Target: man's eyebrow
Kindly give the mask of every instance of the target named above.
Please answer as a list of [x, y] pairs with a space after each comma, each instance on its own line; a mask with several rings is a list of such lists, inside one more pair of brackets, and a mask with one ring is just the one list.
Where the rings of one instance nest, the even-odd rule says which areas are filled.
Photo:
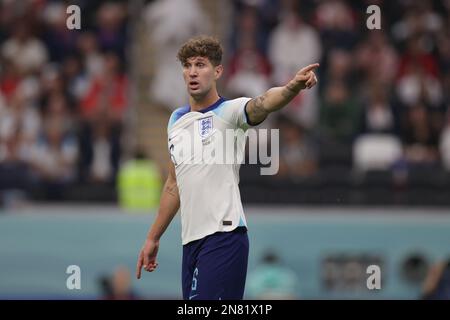
[[207, 58], [203, 57], [196, 57], [195, 59], [191, 59], [188, 61], [187, 59], [186, 62], [185, 61], [184, 65], [187, 64], [203, 63], [207, 63]]

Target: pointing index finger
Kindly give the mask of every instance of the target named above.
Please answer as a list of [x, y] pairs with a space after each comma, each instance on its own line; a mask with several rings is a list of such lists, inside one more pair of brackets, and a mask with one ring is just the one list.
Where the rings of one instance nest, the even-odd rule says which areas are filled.
[[311, 64], [305, 67], [300, 70], [300, 73], [305, 73], [310, 71], [320, 66], [319, 63], [313, 63], [315, 64]]

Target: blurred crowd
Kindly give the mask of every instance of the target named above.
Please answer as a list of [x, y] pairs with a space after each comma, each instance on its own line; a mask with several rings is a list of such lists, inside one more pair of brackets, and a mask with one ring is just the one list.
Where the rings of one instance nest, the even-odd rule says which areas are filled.
[[[171, 110], [186, 103], [186, 91], [175, 56], [179, 46], [191, 36], [202, 34], [219, 34], [225, 48], [225, 74], [220, 83], [220, 93], [227, 98], [242, 96], [256, 97], [273, 86], [284, 85], [302, 66], [319, 61], [318, 85], [311, 90], [302, 91], [282, 112], [271, 115], [261, 128], [280, 128], [280, 166], [278, 177], [299, 182], [314, 176], [332, 174], [334, 181], [344, 181], [350, 170], [364, 172], [380, 170], [393, 173], [400, 184], [408, 173], [418, 169], [434, 169], [450, 172], [450, 72], [450, 0], [351, 1], [347, 0], [237, 0], [216, 3], [200, 0], [152, 0], [141, 3], [146, 7], [141, 12], [156, 62], [150, 89], [151, 100], [165, 105]], [[79, 183], [110, 185], [114, 183], [121, 162], [124, 119], [129, 103], [127, 70], [131, 64], [127, 50], [130, 39], [130, 15], [125, 1], [75, 1], [82, 11], [81, 30], [69, 30], [66, 25], [68, 3], [61, 1], [39, 0], [13, 1], [0, 1], [0, 194], [3, 202], [21, 195], [14, 192], [5, 193], [1, 190], [34, 190], [35, 196], [46, 199], [60, 199], [66, 187]], [[381, 29], [368, 29], [368, 18], [380, 19]], [[366, 12], [369, 5], [379, 5], [380, 17]], [[212, 6], [220, 11], [214, 20]], [[426, 173], [421, 179], [431, 180]]]
[[[258, 1], [236, 1], [229, 71], [225, 86], [229, 94], [236, 95], [255, 96], [273, 86], [283, 85], [302, 67], [311, 63], [320, 62], [318, 88], [302, 93], [285, 109], [283, 115], [273, 118], [271, 126], [280, 128], [282, 157], [280, 175], [312, 176], [320, 167], [321, 154], [345, 151], [352, 156], [351, 165], [361, 170], [427, 167], [442, 167], [450, 171], [450, 118], [448, 112], [450, 104], [450, 1], [351, 1], [337, 0], [309, 1], [282, 0], [278, 1], [262, 0]], [[367, 29], [366, 20], [373, 14], [366, 13], [367, 7], [373, 4], [379, 5], [381, 29]]]
[[39, 198], [50, 200], [62, 198], [67, 187], [80, 182], [108, 185], [113, 183], [117, 172], [121, 153], [121, 138], [125, 113], [129, 103], [127, 95], [126, 52], [128, 38], [126, 2], [76, 1], [81, 10], [81, 30], [69, 30], [65, 24], [69, 15], [66, 11], [68, 4], [64, 2], [40, 0], [12, 1], [0, 1], [0, 192], [3, 203], [22, 196], [17, 191], [32, 193]]

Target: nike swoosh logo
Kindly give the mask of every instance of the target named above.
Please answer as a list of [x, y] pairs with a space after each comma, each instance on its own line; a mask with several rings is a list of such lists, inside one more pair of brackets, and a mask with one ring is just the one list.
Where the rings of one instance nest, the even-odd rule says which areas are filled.
[[199, 295], [198, 294], [194, 294], [196, 295], [189, 296], [189, 300], [190, 300], [195, 297]]

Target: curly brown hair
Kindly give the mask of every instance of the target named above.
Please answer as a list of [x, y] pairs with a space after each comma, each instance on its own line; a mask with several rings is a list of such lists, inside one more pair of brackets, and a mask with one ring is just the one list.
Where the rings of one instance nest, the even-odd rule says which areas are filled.
[[183, 64], [190, 58], [199, 56], [208, 58], [211, 63], [215, 66], [217, 66], [221, 63], [223, 50], [219, 40], [213, 37], [209, 36], [198, 36], [188, 40], [179, 50], [177, 56], [178, 60]]

